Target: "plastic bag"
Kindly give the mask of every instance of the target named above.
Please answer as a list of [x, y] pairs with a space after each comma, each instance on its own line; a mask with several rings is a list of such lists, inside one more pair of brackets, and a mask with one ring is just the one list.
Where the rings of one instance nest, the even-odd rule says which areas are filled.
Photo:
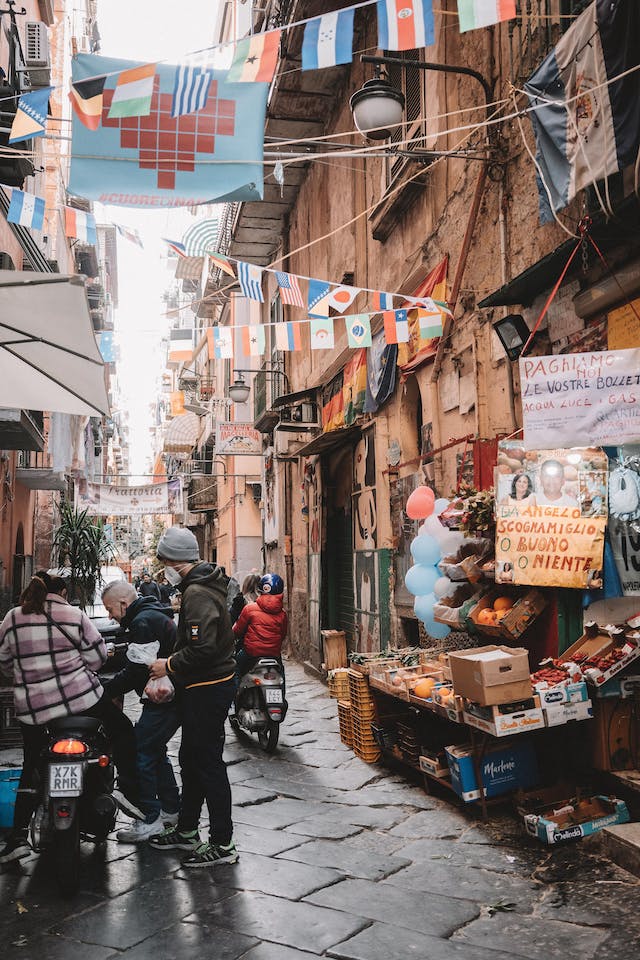
[[153, 678], [148, 681], [144, 689], [144, 693], [150, 701], [157, 704], [171, 702], [175, 697], [175, 689], [170, 677], [163, 677], [161, 678]]

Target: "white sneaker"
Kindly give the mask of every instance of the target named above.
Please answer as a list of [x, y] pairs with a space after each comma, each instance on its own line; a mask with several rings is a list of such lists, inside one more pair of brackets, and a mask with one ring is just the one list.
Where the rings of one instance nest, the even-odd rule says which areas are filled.
[[178, 822], [179, 816], [179, 812], [172, 813], [168, 813], [161, 810], [159, 817], [163, 824], [167, 826], [176, 826]]
[[117, 832], [116, 837], [118, 842], [125, 843], [141, 843], [146, 841], [151, 837], [162, 833], [164, 829], [164, 825], [160, 816], [158, 819], [149, 824], [137, 820], [133, 820], [129, 827]]

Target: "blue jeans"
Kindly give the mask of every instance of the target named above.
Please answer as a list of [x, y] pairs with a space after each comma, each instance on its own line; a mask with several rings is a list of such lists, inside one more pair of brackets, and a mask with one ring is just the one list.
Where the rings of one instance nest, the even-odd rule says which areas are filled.
[[171, 762], [167, 756], [166, 747], [168, 742], [180, 727], [180, 719], [176, 703], [160, 704], [145, 702], [140, 718], [135, 726], [137, 753], [137, 771], [140, 801], [139, 805], [148, 823], [155, 822], [162, 811], [175, 814], [179, 808], [179, 793]]
[[225, 739], [224, 724], [236, 689], [233, 678], [223, 682], [186, 688], [181, 696], [182, 718], [182, 738], [179, 756], [182, 776], [182, 795], [178, 829], [185, 832], [198, 829], [203, 803], [207, 803], [210, 825], [210, 838], [212, 843], [227, 845], [232, 838], [231, 793], [225, 762], [222, 757]]

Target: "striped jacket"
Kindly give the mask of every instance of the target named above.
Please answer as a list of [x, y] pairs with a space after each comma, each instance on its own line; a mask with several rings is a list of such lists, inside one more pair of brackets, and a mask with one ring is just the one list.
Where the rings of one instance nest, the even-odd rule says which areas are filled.
[[102, 698], [103, 688], [95, 672], [106, 660], [106, 648], [100, 633], [83, 612], [54, 594], [48, 594], [45, 603], [45, 610], [54, 621], [63, 627], [68, 636], [49, 622], [44, 614], [23, 614], [20, 606], [10, 610], [0, 625], [0, 671], [13, 678], [16, 715], [18, 720], [27, 724], [44, 724], [53, 719], [83, 712], [95, 705]]

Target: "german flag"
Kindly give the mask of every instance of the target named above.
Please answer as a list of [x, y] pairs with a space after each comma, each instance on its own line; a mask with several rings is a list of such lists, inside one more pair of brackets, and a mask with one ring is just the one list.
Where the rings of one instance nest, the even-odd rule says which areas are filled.
[[97, 130], [100, 125], [103, 106], [103, 93], [106, 81], [106, 75], [73, 82], [68, 96], [79, 120], [90, 130]]

